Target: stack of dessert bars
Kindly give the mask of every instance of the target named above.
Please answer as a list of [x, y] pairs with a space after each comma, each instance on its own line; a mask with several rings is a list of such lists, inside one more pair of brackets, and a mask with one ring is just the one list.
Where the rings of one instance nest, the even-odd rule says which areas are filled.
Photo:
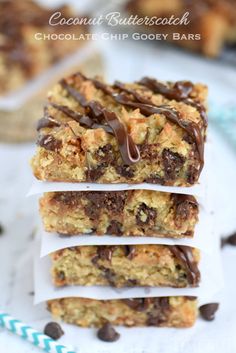
[[[118, 81], [111, 85], [106, 84], [100, 79], [89, 79], [79, 72], [60, 81], [49, 93], [44, 115], [38, 122], [38, 134], [37, 149], [32, 161], [33, 172], [37, 179], [44, 181], [68, 183], [67, 191], [46, 192], [40, 199], [40, 212], [47, 237], [56, 232], [63, 242], [63, 237], [98, 236], [102, 245], [76, 246], [55, 251], [51, 255], [51, 280], [54, 287], [71, 286], [93, 286], [94, 290], [100, 286], [113, 288], [136, 287], [174, 287], [177, 295], [168, 297], [150, 297], [147, 290], [141, 298], [91, 299], [77, 296], [50, 300], [47, 305], [53, 316], [83, 327], [100, 326], [107, 322], [116, 325], [141, 326], [188, 327], [193, 325], [197, 316], [197, 297], [178, 296], [178, 288], [197, 287], [201, 278], [199, 270], [200, 251], [193, 247], [177, 245], [147, 244], [145, 238], [193, 238], [199, 214], [199, 204], [194, 196], [169, 192], [171, 186], [187, 188], [197, 184], [204, 164], [204, 147], [207, 123], [206, 114], [207, 87], [201, 84], [194, 84], [188, 81], [162, 82], [146, 77], [134, 83], [125, 84]], [[104, 245], [103, 238], [106, 234], [116, 241], [116, 245]], [[128, 245], [131, 238], [142, 237], [142, 243]], [[127, 245], [117, 245], [117, 238], [127, 239]], [[158, 185], [167, 186], [164, 191], [156, 191]], [[81, 190], [81, 185], [87, 185], [88, 191]], [[69, 191], [69, 185], [73, 185], [73, 191]]]

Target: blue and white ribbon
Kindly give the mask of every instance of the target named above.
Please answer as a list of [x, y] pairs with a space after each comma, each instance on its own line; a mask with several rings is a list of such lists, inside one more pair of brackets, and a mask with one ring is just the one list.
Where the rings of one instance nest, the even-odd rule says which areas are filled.
[[211, 104], [210, 107], [209, 111], [209, 115], [210, 121], [214, 123], [224, 134], [231, 143], [236, 147], [236, 105], [227, 105], [219, 106], [215, 104]]
[[55, 340], [42, 333], [37, 331], [31, 327], [5, 313], [0, 313], [0, 325], [15, 334], [30, 342], [34, 345], [42, 349], [47, 352], [52, 353], [76, 353], [64, 345], [58, 344]]

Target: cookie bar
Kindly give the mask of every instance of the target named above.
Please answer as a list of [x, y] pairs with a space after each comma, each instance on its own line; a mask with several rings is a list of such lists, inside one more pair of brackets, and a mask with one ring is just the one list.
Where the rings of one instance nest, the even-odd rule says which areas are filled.
[[184, 21], [180, 24], [174, 25], [169, 24], [165, 25], [159, 24], [158, 25], [146, 26], [148, 30], [168, 35], [167, 40], [186, 48], [200, 52], [209, 57], [215, 57], [219, 55], [225, 43], [236, 43], [236, 10], [235, 1], [229, 0], [216, 0], [212, 1], [208, 0], [174, 0], [161, 1], [159, 0], [130, 0], [126, 7], [129, 12], [142, 18], [146, 16], [150, 18], [154, 16], [158, 18], [169, 18], [174, 15], [175, 17], [182, 18], [185, 13], [189, 13], [186, 19], [189, 22]]
[[49, 232], [56, 232], [64, 235], [91, 234], [102, 235], [106, 234], [120, 236], [142, 236], [165, 237], [179, 238], [186, 237], [193, 237], [195, 224], [198, 220], [198, 205], [197, 201], [193, 196], [177, 194], [173, 194], [146, 190], [129, 190], [131, 191], [102, 192], [96, 191], [74, 192], [50, 192], [45, 194], [40, 200], [40, 211], [45, 230]]
[[[63, 6], [59, 8], [47, 9], [35, 2], [30, 0], [21, 1], [3, 0], [0, 4], [0, 94], [4, 94], [19, 88], [29, 80], [39, 74], [54, 63], [69, 54], [77, 50], [86, 41], [80, 40], [67, 40], [68, 36], [72, 36], [76, 32], [77, 37], [88, 32], [88, 27], [83, 25], [74, 25], [70, 26], [66, 25], [49, 25], [49, 19], [55, 13], [60, 12], [62, 18], [68, 19], [75, 16], [69, 6]], [[50, 36], [49, 40], [46, 36]]]
[[104, 323], [109, 322], [114, 325], [133, 326], [146, 326], [169, 327], [191, 327], [195, 322], [197, 315], [197, 299], [194, 297], [179, 297], [139, 298], [131, 299], [107, 300], [96, 300], [84, 298], [76, 298], [76, 297], [56, 299], [47, 302], [48, 309], [56, 319], [61, 319], [68, 323], [84, 327], [101, 327]]
[[133, 245], [131, 246], [118, 245], [114, 246], [84, 246], [67, 248], [55, 252], [51, 254], [52, 264], [51, 272], [54, 285], [59, 287], [66, 285], [80, 285], [84, 286], [99, 285], [108, 285], [116, 287], [139, 286], [155, 286], [188, 287], [194, 287], [198, 286], [200, 279], [200, 273], [198, 267], [199, 259], [200, 255], [197, 249], [185, 246], [149, 245]]
[[52, 181], [114, 183], [122, 182], [131, 183], [145, 182], [156, 183], [165, 185], [188, 186], [197, 182], [204, 163], [204, 142], [207, 123], [205, 105], [207, 89], [204, 85], [192, 83], [188, 81], [168, 82], [162, 82], [146, 77], [135, 83], [127, 84], [116, 82], [112, 85], [108, 85], [97, 79], [89, 79], [79, 72], [66, 79], [61, 80], [50, 93], [44, 116], [38, 123], [39, 134], [36, 153], [32, 161], [33, 172], [38, 179]]

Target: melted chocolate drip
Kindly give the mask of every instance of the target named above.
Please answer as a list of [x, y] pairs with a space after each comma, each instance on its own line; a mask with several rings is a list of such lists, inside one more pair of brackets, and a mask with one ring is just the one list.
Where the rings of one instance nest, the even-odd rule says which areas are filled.
[[[119, 147], [123, 161], [125, 165], [130, 165], [137, 162], [140, 158], [140, 154], [138, 148], [133, 141], [131, 137], [128, 133], [126, 128], [124, 124], [122, 124], [116, 114], [107, 110], [97, 101], [93, 101], [87, 102], [84, 96], [72, 87], [65, 82], [66, 81], [62, 79], [61, 84], [72, 96], [75, 99], [85, 108], [87, 115], [79, 117], [79, 121], [81, 124], [91, 128], [95, 128], [102, 127], [105, 131], [110, 133], [116, 137]], [[104, 124], [104, 119], [106, 123]]]
[[191, 82], [187, 81], [177, 81], [172, 88], [167, 86], [166, 85], [162, 83], [157, 81], [157, 80], [146, 77], [145, 77], [139, 81], [138, 84], [142, 85], [150, 89], [152, 92], [161, 94], [165, 97], [171, 100], [182, 101], [186, 104], [195, 107], [198, 111], [202, 119], [205, 128], [207, 125], [207, 118], [205, 109], [203, 105], [198, 102], [196, 102], [190, 98], [190, 95], [193, 89], [193, 85]]
[[188, 246], [170, 246], [169, 248], [172, 252], [175, 257], [181, 261], [181, 262], [185, 267], [187, 271], [188, 280], [189, 282], [192, 286], [196, 286], [199, 284], [200, 278], [200, 273], [197, 265], [195, 261], [194, 260], [193, 255], [192, 248]]
[[[188, 122], [181, 119], [180, 115], [175, 109], [171, 108], [167, 105], [156, 106], [152, 101], [142, 96], [134, 90], [126, 88], [122, 83], [116, 81], [114, 86], [127, 93], [132, 95], [135, 100], [133, 100], [127, 95], [123, 93], [119, 94], [111, 90], [109, 86], [95, 79], [91, 79], [96, 88], [100, 89], [106, 94], [110, 95], [117, 103], [133, 108], [139, 108], [140, 112], [145, 116], [149, 116], [153, 114], [162, 114], [169, 120], [179, 126], [183, 129], [192, 137], [195, 142], [198, 151], [199, 157], [200, 167], [198, 171], [198, 176], [199, 176], [204, 165], [204, 141], [199, 127], [196, 123], [192, 122]], [[185, 89], [181, 91], [180, 85], [175, 88], [178, 95], [186, 97], [190, 89], [188, 84]], [[81, 77], [86, 79], [84, 76]]]

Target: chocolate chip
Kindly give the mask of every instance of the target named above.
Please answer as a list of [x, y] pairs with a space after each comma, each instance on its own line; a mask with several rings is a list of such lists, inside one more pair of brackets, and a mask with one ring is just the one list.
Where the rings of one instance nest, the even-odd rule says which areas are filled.
[[97, 337], [101, 340], [107, 342], [113, 342], [117, 341], [120, 337], [120, 334], [117, 332], [115, 330], [110, 323], [105, 323], [102, 328], [99, 329], [97, 333]]
[[93, 169], [88, 169], [86, 172], [86, 180], [90, 182], [93, 182], [98, 180], [104, 173], [104, 165], [102, 164], [100, 164], [97, 168]]
[[101, 260], [104, 260], [111, 261], [113, 252], [115, 250], [116, 246], [98, 246], [97, 249], [97, 254]]
[[175, 220], [177, 225], [181, 225], [183, 221], [185, 221], [189, 218], [192, 208], [198, 208], [198, 204], [196, 199], [192, 196], [191, 195], [177, 194], [172, 194], [171, 196], [174, 204], [175, 206]]
[[149, 305], [150, 301], [150, 299], [148, 298], [131, 298], [129, 299], [122, 299], [122, 303], [123, 302], [133, 310], [140, 312], [146, 311]]
[[2, 224], [0, 224], [0, 235], [3, 235], [4, 231], [4, 228]]
[[207, 321], [211, 321], [215, 319], [215, 314], [219, 307], [219, 303], [210, 303], [208, 304], [202, 305], [199, 309], [199, 311], [203, 319]]
[[46, 149], [46, 150], [53, 151], [57, 151], [61, 149], [62, 145], [62, 141], [59, 140], [55, 138], [51, 135], [41, 135], [38, 139], [37, 144], [42, 147]]
[[55, 340], [59, 339], [64, 333], [64, 332], [59, 324], [55, 322], [50, 322], [45, 326], [44, 330], [44, 334], [45, 334]]
[[150, 161], [154, 161], [153, 160], [158, 158], [158, 152], [157, 154], [158, 147], [157, 149], [158, 145], [156, 144], [143, 144], [138, 146], [140, 151], [140, 154], [142, 159], [146, 159]]
[[61, 281], [64, 281], [65, 279], [65, 273], [63, 271], [59, 271], [57, 274], [57, 279]]
[[39, 120], [37, 124], [37, 128], [36, 126], [37, 131], [38, 131], [43, 128], [49, 128], [56, 127], [60, 126], [60, 123], [55, 120], [51, 117], [44, 117], [40, 119]]
[[164, 168], [165, 178], [168, 180], [174, 180], [178, 175], [185, 161], [185, 158], [179, 154], [168, 149], [164, 149], [162, 153], [162, 160]]
[[134, 176], [134, 172], [130, 166], [127, 166], [123, 165], [121, 166], [117, 166], [116, 169], [117, 173], [122, 176], [126, 178], [132, 178]]
[[165, 183], [164, 179], [157, 175], [152, 175], [144, 180], [146, 183], [157, 184], [164, 185]]
[[113, 149], [111, 144], [108, 144], [101, 147], [95, 152], [96, 158], [101, 164], [102, 162], [104, 166], [108, 166], [110, 163], [111, 165], [114, 160], [114, 154]]
[[169, 302], [169, 298], [167, 297], [156, 297], [158, 298], [154, 298], [154, 307], [156, 308], [160, 308], [164, 311], [170, 308]]
[[88, 192], [86, 195], [91, 204], [90, 206], [99, 209], [106, 209], [111, 212], [114, 213], [118, 214], [122, 212], [123, 211], [127, 195], [127, 192], [125, 191], [101, 192], [97, 192], [93, 191], [95, 192]]
[[119, 222], [115, 220], [112, 220], [109, 225], [106, 232], [108, 233], [106, 234], [121, 236], [123, 234], [122, 231], [122, 224]]
[[34, 291], [30, 291], [28, 294], [31, 296], [32, 296], [36, 293]]
[[196, 300], [198, 298], [195, 296], [185, 296], [186, 299], [192, 301]]
[[221, 238], [221, 247], [223, 247], [228, 244], [234, 246], [236, 246], [236, 232], [231, 235], [227, 237]]
[[188, 183], [192, 185], [195, 184], [198, 178], [199, 172], [197, 168], [191, 165], [188, 169], [187, 175], [187, 179]]
[[153, 208], [149, 207], [144, 203], [142, 203], [138, 208], [138, 210], [136, 214], [136, 223], [141, 226], [146, 225], [153, 226], [155, 223], [155, 221], [157, 214], [156, 210]]
[[132, 260], [135, 256], [135, 246], [131, 245], [126, 245], [125, 247], [124, 245], [125, 256], [130, 260]]

